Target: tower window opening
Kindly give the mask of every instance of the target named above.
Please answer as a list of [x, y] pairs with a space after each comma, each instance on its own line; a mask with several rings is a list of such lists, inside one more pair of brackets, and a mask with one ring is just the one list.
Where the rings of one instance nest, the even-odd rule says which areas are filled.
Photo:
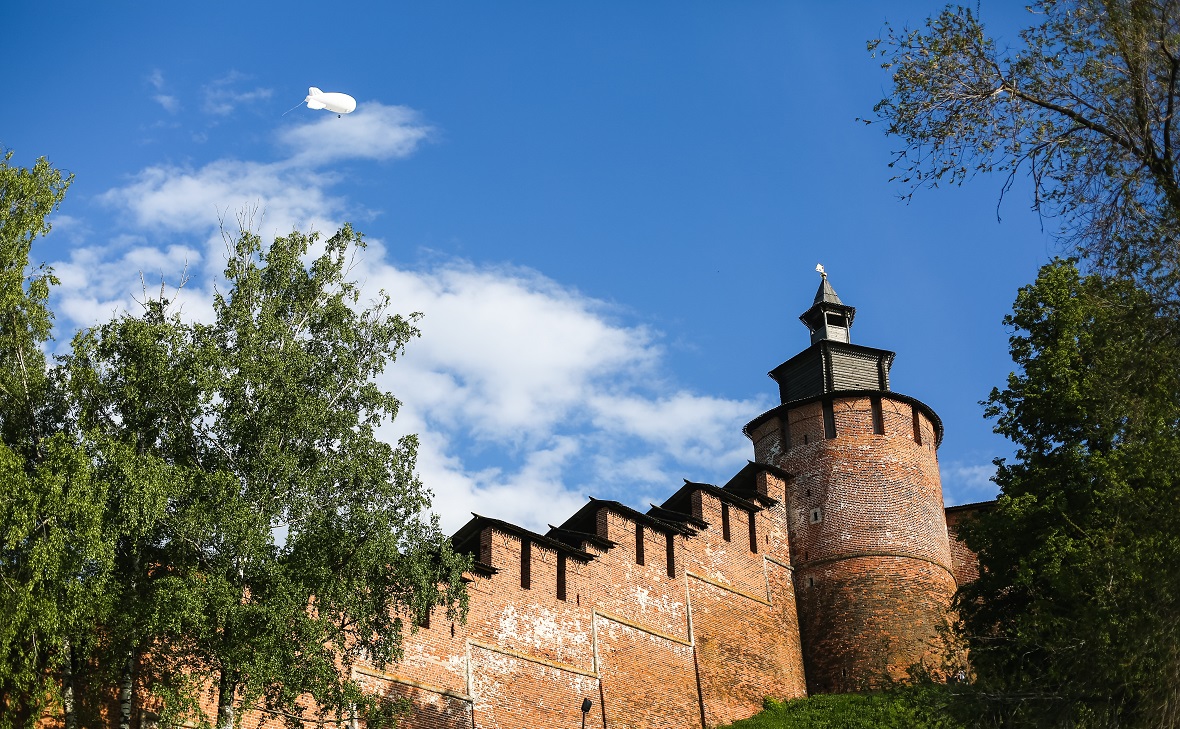
[[913, 439], [916, 445], [922, 445], [922, 440], [921, 423], [919, 413], [917, 407], [912, 407], [912, 417]]
[[635, 538], [636, 564], [641, 565], [645, 565], [643, 525], [637, 522], [635, 532]]
[[814, 587], [814, 581], [813, 577], [808, 576], [808, 586], [810, 587]]
[[874, 435], [884, 435], [884, 430], [882, 406], [882, 402], [880, 397], [872, 397], [870, 400], [871, 404], [873, 429]]
[[730, 515], [729, 504], [725, 502], [722, 502], [721, 507], [722, 529], [722, 534], [724, 541], [731, 541], [730, 520]]
[[828, 325], [833, 326], [846, 327], [846, 320], [844, 316], [836, 313], [826, 313], [826, 321]]
[[828, 400], [823, 403], [823, 417], [826, 439], [833, 439], [837, 437], [836, 424], [835, 426], [834, 411], [832, 401]]
[[521, 543], [520, 583], [523, 589], [531, 589], [531, 542], [525, 538]]
[[757, 554], [758, 550], [756, 528], [756, 517], [755, 512], [750, 511], [749, 514], [749, 543], [751, 552]]
[[673, 578], [676, 576], [675, 549], [674, 535], [670, 532], [665, 534], [666, 540], [666, 563], [668, 576]]
[[557, 559], [556, 596], [558, 600], [565, 601], [566, 597], [567, 556], [563, 553], [559, 553]]
[[811, 509], [809, 519], [811, 524], [819, 523], [823, 521], [823, 517], [822, 508], [816, 507]]

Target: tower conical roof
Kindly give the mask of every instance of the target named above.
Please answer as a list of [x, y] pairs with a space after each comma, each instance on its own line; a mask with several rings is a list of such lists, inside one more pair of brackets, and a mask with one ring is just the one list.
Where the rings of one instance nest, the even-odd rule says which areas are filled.
[[843, 303], [829, 282], [827, 275], [823, 274], [821, 283], [813, 301], [813, 305], [823, 303], [838, 304], [842, 305]]
[[855, 313], [855, 308], [844, 304], [830, 283], [826, 272], [821, 272], [822, 278], [811, 307], [801, 315], [800, 320], [811, 330], [813, 343], [822, 339], [833, 339], [844, 342], [849, 342], [849, 332]]

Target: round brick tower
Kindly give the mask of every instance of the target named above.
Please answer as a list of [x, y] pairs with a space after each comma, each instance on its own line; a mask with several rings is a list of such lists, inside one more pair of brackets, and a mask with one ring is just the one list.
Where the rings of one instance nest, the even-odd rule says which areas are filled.
[[808, 693], [844, 692], [879, 686], [884, 677], [904, 678], [909, 667], [919, 663], [936, 666], [944, 651], [940, 638], [955, 588], [936, 451], [942, 435], [942, 425], [934, 411], [916, 399], [889, 391], [889, 370], [895, 353], [852, 344], [848, 335], [856, 310], [840, 300], [824, 275], [812, 306], [799, 318], [811, 329], [811, 346], [769, 373], [779, 384], [781, 405], [757, 417], [744, 430], [753, 441], [756, 461], [778, 466], [794, 476], [786, 487], [785, 502]]

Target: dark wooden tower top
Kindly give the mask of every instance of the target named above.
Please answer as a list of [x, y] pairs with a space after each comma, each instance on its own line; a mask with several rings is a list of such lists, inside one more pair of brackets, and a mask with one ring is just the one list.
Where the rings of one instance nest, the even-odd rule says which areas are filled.
[[811, 307], [800, 316], [800, 320], [810, 329], [812, 344], [825, 339], [849, 343], [849, 331], [856, 311], [854, 307], [848, 306], [843, 303], [828, 280], [827, 274], [823, 272], [821, 283]]
[[839, 391], [889, 391], [889, 369], [895, 356], [894, 352], [851, 344], [850, 331], [856, 309], [842, 302], [824, 273], [812, 306], [799, 317], [811, 332], [812, 345], [768, 373], [779, 384], [781, 403], [786, 403]]

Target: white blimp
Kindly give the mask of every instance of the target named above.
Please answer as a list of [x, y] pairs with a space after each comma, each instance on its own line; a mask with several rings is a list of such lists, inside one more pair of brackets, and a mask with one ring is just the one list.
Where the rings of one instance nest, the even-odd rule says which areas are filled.
[[310, 87], [308, 96], [304, 100], [309, 109], [326, 109], [339, 115], [350, 113], [356, 109], [356, 102], [354, 98], [347, 94], [336, 92], [324, 92], [315, 87]]

